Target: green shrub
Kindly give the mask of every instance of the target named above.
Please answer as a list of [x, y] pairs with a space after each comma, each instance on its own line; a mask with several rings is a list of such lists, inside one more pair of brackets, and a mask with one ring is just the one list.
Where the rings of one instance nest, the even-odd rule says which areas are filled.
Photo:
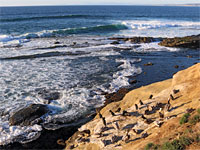
[[183, 124], [188, 122], [188, 117], [189, 119], [190, 115], [191, 114], [187, 113], [185, 114], [184, 114], [182, 118], [180, 120], [180, 124]]
[[196, 115], [188, 121], [190, 122], [188, 123], [193, 124], [197, 124], [195, 123], [200, 122], [200, 115]]
[[191, 144], [192, 144], [193, 140], [193, 139], [186, 137], [180, 137], [179, 142], [180, 140], [180, 142], [183, 146], [187, 146]]
[[155, 150], [159, 150], [160, 149], [160, 145], [157, 144], [153, 146], [152, 149]]
[[181, 144], [179, 140], [175, 140], [171, 142], [172, 145], [174, 150], [183, 150], [184, 149], [184, 145]]
[[199, 143], [200, 141], [200, 135], [196, 135], [195, 140], [195, 142]]
[[148, 143], [145, 148], [145, 150], [149, 150], [155, 145], [152, 143]]
[[197, 111], [198, 114], [200, 114], [200, 108], [198, 108]]
[[174, 149], [173, 145], [169, 142], [165, 142], [162, 146], [162, 150], [174, 150]]

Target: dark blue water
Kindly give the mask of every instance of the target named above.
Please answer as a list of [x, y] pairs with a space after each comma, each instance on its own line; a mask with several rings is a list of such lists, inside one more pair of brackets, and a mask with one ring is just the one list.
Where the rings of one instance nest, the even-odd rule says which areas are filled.
[[[86, 33], [89, 34], [104, 34], [112, 32], [112, 33], [117, 32], [120, 30], [127, 30], [128, 26], [121, 24], [122, 21], [131, 21], [133, 20], [138, 21], [140, 20], [147, 21], [151, 20], [178, 21], [199, 22], [200, 15], [199, 11], [199, 7], [174, 7], [142, 6], [66, 6], [48, 7], [0, 7], [0, 35], [19, 35], [27, 33], [33, 33], [42, 31], [47, 30], [56, 30], [55, 35], [62, 35]], [[63, 31], [60, 29], [70, 29], [72, 30]]]

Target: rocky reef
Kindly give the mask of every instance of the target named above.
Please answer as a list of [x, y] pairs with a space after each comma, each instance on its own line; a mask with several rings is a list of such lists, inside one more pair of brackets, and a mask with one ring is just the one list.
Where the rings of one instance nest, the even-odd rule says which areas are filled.
[[159, 42], [158, 45], [163, 46], [169, 47], [186, 48], [196, 49], [200, 48], [200, 33], [199, 35], [195, 35], [183, 37], [166, 38], [162, 38], [146, 37], [139, 37], [119, 38], [115, 37], [113, 38], [109, 38], [109, 40], [113, 40], [114, 41], [110, 44], [116, 45], [114, 44], [120, 44], [122, 42], [129, 42], [137, 44], [145, 43], [158, 42]]
[[196, 35], [183, 37], [167, 38], [162, 40], [159, 44], [159, 45], [169, 47], [187, 48], [190, 48], [195, 49], [200, 48], [200, 34], [198, 35]]
[[[133, 90], [126, 94], [124, 98], [120, 101], [110, 103], [100, 110], [94, 119], [86, 124], [80, 127], [76, 133], [65, 142], [66, 146], [65, 149], [88, 150], [96, 149], [97, 150], [109, 150], [113, 149], [118, 150], [149, 149], [156, 147], [162, 149], [169, 148], [167, 143], [169, 143], [173, 146], [177, 146], [177, 142], [183, 149], [199, 149], [200, 147], [198, 140], [200, 136], [200, 119], [193, 120], [193, 123], [188, 122], [180, 123], [183, 115], [189, 113], [190, 118], [195, 118], [196, 110], [200, 111], [200, 96], [199, 92], [200, 78], [200, 62], [190, 68], [180, 71], [174, 75], [172, 79], [170, 79], [152, 84]], [[190, 141], [186, 143], [182, 141]]]

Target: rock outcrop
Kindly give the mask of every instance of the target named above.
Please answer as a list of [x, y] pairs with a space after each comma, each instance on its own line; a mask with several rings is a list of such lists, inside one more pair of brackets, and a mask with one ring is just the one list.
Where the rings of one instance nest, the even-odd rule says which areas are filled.
[[48, 111], [47, 107], [45, 105], [39, 104], [31, 104], [31, 105], [16, 112], [10, 117], [9, 121], [10, 125], [18, 125], [25, 126], [32, 125], [34, 124], [39, 123], [40, 119], [40, 117], [47, 113]]
[[[189, 136], [200, 135], [200, 130], [198, 130], [198, 123], [195, 125], [180, 125], [179, 121], [183, 114], [188, 112], [189, 109], [195, 110], [200, 107], [200, 92], [199, 88], [200, 82], [200, 63], [199, 63], [185, 70], [179, 72], [174, 75], [172, 79], [159, 82], [133, 90], [126, 94], [123, 100], [111, 103], [104, 107], [94, 119], [80, 128], [75, 134], [66, 141], [66, 150], [70, 149], [81, 150], [89, 150], [93, 149], [110, 150], [112, 149], [123, 150], [144, 149], [145, 145], [152, 142], [158, 145], [170, 140], [175, 140], [181, 137], [177, 136], [178, 135], [182, 136], [185, 130], [192, 130]], [[194, 147], [195, 149], [199, 149], [200, 145], [191, 144], [196, 141], [194, 140], [190, 143], [190, 147]], [[82, 133], [85, 131], [90, 131], [89, 134]], [[195, 111], [191, 111], [191, 115], [193, 115]], [[114, 112], [114, 116], [109, 112]], [[103, 117], [106, 123], [103, 123]], [[138, 108], [134, 105], [137, 104]], [[143, 103], [140, 103], [141, 99]]]
[[183, 37], [167, 38], [160, 42], [159, 45], [169, 47], [185, 48], [190, 48], [195, 49], [200, 48], [200, 33], [199, 35], [189, 36]]

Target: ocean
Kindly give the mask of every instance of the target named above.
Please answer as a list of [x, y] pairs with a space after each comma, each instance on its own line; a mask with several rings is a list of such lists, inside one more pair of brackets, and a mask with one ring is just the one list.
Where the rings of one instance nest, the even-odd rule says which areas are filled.
[[[36, 7], [0, 7], [0, 145], [7, 144], [15, 141], [23, 143], [31, 141], [41, 132], [43, 128], [54, 129], [78, 121], [85, 116], [93, 112], [98, 107], [102, 106], [105, 99], [101, 92], [114, 92], [123, 87], [129, 87], [133, 88], [170, 78], [177, 71], [186, 68], [190, 66], [199, 59], [199, 52], [194, 50], [177, 48], [170, 48], [159, 46], [157, 42], [141, 44], [134, 44], [127, 42], [113, 45], [109, 37], [125, 37], [140, 36], [163, 37], [178, 37], [200, 34], [200, 11], [199, 7], [136, 6], [40, 6]], [[14, 112], [33, 103], [47, 105], [50, 111], [48, 114], [42, 117], [44, 125], [51, 123], [52, 127], [37, 125], [23, 127], [19, 126], [9, 126], [9, 118]], [[51, 93], [58, 93], [58, 97], [50, 102], [46, 101]], [[139, 82], [135, 85], [130, 85], [130, 77], [135, 77]], [[143, 63], [153, 62], [154, 66], [144, 67]], [[177, 69], [173, 67], [175, 65], [182, 66]], [[193, 56], [189, 59], [187, 56]]]

